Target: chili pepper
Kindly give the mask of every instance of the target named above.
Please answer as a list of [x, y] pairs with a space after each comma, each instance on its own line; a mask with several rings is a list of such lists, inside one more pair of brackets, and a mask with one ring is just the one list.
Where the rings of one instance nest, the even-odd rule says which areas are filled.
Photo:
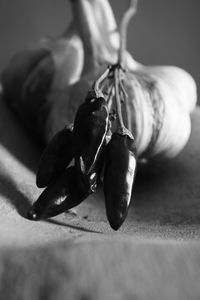
[[38, 171], [36, 177], [36, 183], [38, 187], [44, 187], [48, 186], [50, 182], [63, 172], [72, 160], [73, 159], [72, 140], [72, 136], [73, 126], [67, 126], [56, 134], [49, 143], [42, 155], [39, 165]]
[[77, 179], [75, 167], [69, 167], [53, 182], [44, 190], [37, 200], [32, 206], [28, 212], [27, 217], [32, 220], [39, 220], [49, 218], [55, 216], [64, 212], [79, 204], [89, 196], [90, 191], [81, 189], [77, 181]]
[[127, 135], [117, 132], [113, 134], [111, 139], [107, 146], [106, 153], [105, 165], [104, 176], [104, 189], [106, 209], [107, 217], [111, 227], [117, 231], [124, 221], [127, 215], [131, 197], [136, 168], [136, 159], [135, 152], [134, 140]]
[[75, 161], [75, 165], [77, 170], [77, 174], [79, 181], [81, 185], [85, 186], [86, 189], [91, 189], [92, 193], [95, 189], [99, 170], [101, 168], [101, 164], [102, 158], [100, 159], [103, 148], [104, 142], [108, 128], [109, 115], [106, 100], [102, 97], [97, 97], [95, 92], [90, 92], [87, 96], [85, 101], [78, 109], [74, 123], [73, 140], [73, 145]]

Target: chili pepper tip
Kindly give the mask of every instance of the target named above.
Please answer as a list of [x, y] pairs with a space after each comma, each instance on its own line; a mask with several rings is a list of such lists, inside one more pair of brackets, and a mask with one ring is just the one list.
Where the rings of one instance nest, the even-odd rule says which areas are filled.
[[36, 221], [40, 219], [36, 213], [33, 207], [31, 207], [29, 211], [27, 213], [27, 218], [30, 220], [35, 220]]
[[127, 209], [126, 212], [122, 213], [123, 212], [118, 212], [117, 216], [116, 214], [113, 214], [112, 218], [110, 214], [109, 216], [107, 215], [109, 223], [112, 229], [116, 231], [121, 227], [123, 223], [126, 218], [127, 214]]

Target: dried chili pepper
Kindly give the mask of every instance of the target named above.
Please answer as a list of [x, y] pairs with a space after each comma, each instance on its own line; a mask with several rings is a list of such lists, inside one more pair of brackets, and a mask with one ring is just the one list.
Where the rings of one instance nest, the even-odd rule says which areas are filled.
[[38, 187], [46, 187], [53, 180], [64, 171], [71, 161], [72, 161], [73, 157], [72, 142], [72, 138], [73, 126], [67, 126], [56, 134], [49, 143], [46, 148], [41, 157], [38, 170], [36, 177], [36, 183]]
[[55, 216], [64, 212], [79, 204], [89, 196], [90, 191], [81, 189], [79, 185], [77, 179], [75, 167], [69, 167], [53, 182], [44, 190], [37, 200], [33, 205], [28, 212], [27, 217], [32, 220], [39, 220], [49, 218]]
[[74, 123], [73, 138], [73, 145], [76, 169], [80, 184], [84, 186], [87, 190], [89, 188], [93, 192], [95, 191], [98, 174], [97, 174], [101, 168], [102, 154], [105, 139], [108, 128], [109, 115], [106, 100], [102, 97], [97, 97], [95, 92], [90, 92], [87, 97], [84, 103], [78, 109]]
[[104, 175], [104, 189], [106, 209], [107, 217], [111, 227], [115, 230], [119, 229], [126, 217], [128, 212], [128, 208], [130, 203], [135, 174], [136, 168], [136, 161], [134, 141], [130, 136], [117, 132], [113, 134], [111, 139], [107, 146], [106, 155]]

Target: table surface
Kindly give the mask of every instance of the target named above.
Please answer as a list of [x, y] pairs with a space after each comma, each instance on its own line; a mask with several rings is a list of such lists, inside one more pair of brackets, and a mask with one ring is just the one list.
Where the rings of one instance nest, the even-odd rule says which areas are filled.
[[200, 168], [200, 108], [196, 109], [192, 116], [192, 132], [189, 142], [181, 154], [175, 159], [165, 162], [160, 162], [146, 169], [140, 170], [137, 176], [133, 192], [133, 197], [127, 220], [119, 231], [115, 232], [110, 228], [106, 218], [102, 189], [90, 197], [73, 211], [58, 216], [46, 221], [34, 222], [26, 219], [26, 211], [42, 191], [35, 186], [35, 173], [41, 152], [18, 121], [7, 108], [4, 103], [0, 100], [0, 294], [6, 299], [67, 299], [85, 299], [199, 299], [200, 295], [199, 278], [200, 250]]

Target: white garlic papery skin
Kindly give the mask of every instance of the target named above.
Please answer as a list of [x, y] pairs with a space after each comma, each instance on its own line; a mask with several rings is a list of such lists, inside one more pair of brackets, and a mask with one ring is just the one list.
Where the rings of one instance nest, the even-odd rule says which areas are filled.
[[83, 44], [81, 40], [74, 27], [73, 22], [65, 31], [64, 33], [56, 38], [43, 38], [36, 44], [36, 48], [44, 48], [50, 51], [55, 68], [54, 78], [53, 79], [50, 92], [53, 91], [60, 91], [65, 90], [67, 86], [72, 84], [76, 82], [80, 79], [83, 69], [84, 65], [84, 55]]
[[[177, 155], [183, 148], [189, 139], [191, 128], [190, 112], [194, 109], [196, 102], [196, 86], [192, 77], [187, 73], [185, 71], [175, 67], [155, 67], [155, 71], [153, 67], [143, 67], [142, 71], [138, 70], [134, 72], [131, 72], [125, 76], [124, 83], [128, 93], [128, 110], [131, 115], [132, 127], [132, 131], [135, 136], [138, 155], [147, 159], [156, 157], [163, 158], [171, 158]], [[174, 73], [179, 75], [177, 81], [173, 81]], [[178, 92], [183, 81], [186, 83], [182, 86], [182, 93]], [[164, 70], [166, 73], [160, 76], [160, 73]]]

